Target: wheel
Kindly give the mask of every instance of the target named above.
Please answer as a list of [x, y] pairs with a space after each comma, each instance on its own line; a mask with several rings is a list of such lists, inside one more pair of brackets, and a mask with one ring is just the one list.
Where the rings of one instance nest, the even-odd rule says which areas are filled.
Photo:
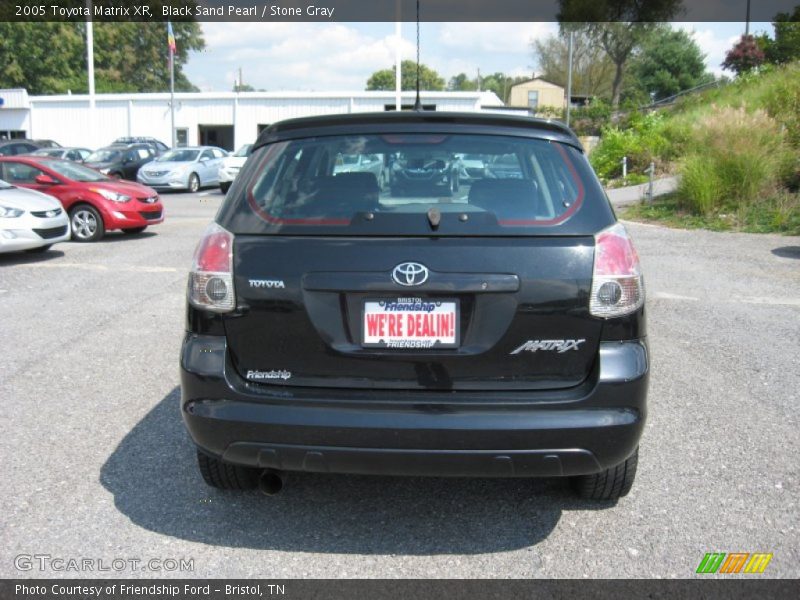
[[257, 488], [260, 471], [258, 469], [233, 465], [209, 456], [198, 450], [197, 456], [200, 472], [204, 480], [209, 486], [229, 490], [248, 490]]
[[26, 252], [33, 253], [43, 253], [48, 251], [52, 246], [52, 244], [48, 244], [48, 245], [41, 246], [39, 247], [26, 250]]
[[220, 182], [220, 189], [223, 194], [227, 193], [232, 183], [228, 182]]
[[189, 178], [188, 183], [188, 190], [192, 193], [196, 193], [200, 188], [200, 180], [196, 173], [192, 173]]
[[616, 500], [627, 495], [632, 487], [636, 474], [638, 459], [638, 447], [633, 455], [622, 463], [600, 473], [580, 476], [573, 478], [574, 488], [581, 497], [594, 500]]
[[141, 226], [139, 227], [124, 229], [121, 231], [125, 234], [129, 234], [129, 235], [141, 233], [147, 229], [147, 226]]
[[70, 214], [72, 230], [72, 237], [75, 241], [82, 242], [95, 242], [102, 238], [105, 232], [102, 217], [98, 211], [92, 206], [85, 204], [81, 204], [71, 210]]

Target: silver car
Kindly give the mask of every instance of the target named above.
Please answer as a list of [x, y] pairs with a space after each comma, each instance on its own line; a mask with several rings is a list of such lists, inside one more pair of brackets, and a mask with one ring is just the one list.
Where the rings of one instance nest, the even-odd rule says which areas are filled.
[[166, 152], [153, 161], [142, 166], [139, 170], [137, 176], [137, 182], [157, 190], [187, 190], [191, 192], [197, 192], [201, 187], [216, 186], [219, 181], [218, 171], [223, 158], [228, 157], [228, 152], [217, 147], [202, 146], [198, 147], [176, 148]]
[[31, 153], [32, 156], [44, 156], [63, 159], [81, 163], [85, 161], [92, 153], [92, 151], [86, 148], [77, 147], [71, 148], [57, 147], [59, 148], [42, 148]]

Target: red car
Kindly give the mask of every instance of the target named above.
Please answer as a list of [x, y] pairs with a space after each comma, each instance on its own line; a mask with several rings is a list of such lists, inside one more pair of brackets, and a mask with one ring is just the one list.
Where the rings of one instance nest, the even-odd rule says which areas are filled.
[[12, 157], [0, 157], [0, 178], [12, 185], [35, 190], [51, 195], [59, 199], [70, 218], [73, 240], [81, 242], [93, 242], [101, 239], [106, 231], [118, 229], [130, 234], [142, 232], [149, 226], [163, 222], [163, 208], [158, 195], [153, 189], [133, 182], [112, 179], [94, 170], [69, 161], [47, 157], [16, 156]]

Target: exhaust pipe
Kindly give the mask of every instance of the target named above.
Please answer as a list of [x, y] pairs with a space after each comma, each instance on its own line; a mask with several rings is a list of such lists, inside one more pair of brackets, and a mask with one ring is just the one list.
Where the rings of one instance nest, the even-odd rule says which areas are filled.
[[284, 483], [284, 475], [282, 472], [270, 469], [266, 469], [261, 474], [258, 481], [258, 488], [264, 495], [271, 496], [278, 494], [282, 490]]

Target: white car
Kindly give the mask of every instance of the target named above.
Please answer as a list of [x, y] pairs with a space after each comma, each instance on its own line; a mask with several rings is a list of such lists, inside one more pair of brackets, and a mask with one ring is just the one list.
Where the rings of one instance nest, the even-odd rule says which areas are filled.
[[0, 253], [24, 250], [36, 252], [45, 252], [52, 244], [70, 240], [69, 219], [60, 202], [54, 197], [32, 190], [12, 186], [0, 179]]
[[481, 155], [465, 154], [457, 155], [460, 161], [460, 177], [463, 182], [470, 182], [476, 180], [486, 178], [486, 166], [485, 157]]
[[234, 153], [223, 159], [219, 169], [219, 182], [220, 188], [223, 194], [227, 192], [242, 167], [245, 163], [252, 149], [252, 144], [246, 144]]

